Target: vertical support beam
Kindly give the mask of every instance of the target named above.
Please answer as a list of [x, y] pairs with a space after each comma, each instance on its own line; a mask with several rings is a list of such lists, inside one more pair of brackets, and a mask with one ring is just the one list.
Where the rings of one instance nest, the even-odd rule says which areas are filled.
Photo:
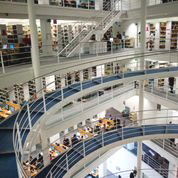
[[29, 103], [27, 103], [27, 107], [28, 117], [29, 125], [30, 131], [32, 129], [31, 116], [29, 107]]
[[80, 73], [80, 82], [83, 82], [84, 78], [83, 71], [82, 69], [79, 73]]
[[44, 166], [46, 167], [50, 162], [49, 151], [48, 137], [47, 137], [45, 132], [44, 131], [44, 130], [45, 129], [42, 125], [40, 133], [41, 139], [41, 143], [43, 155]]
[[[16, 123], [17, 131], [18, 143], [21, 154], [23, 157], [23, 152], [22, 141], [20, 133], [19, 126], [18, 122]], [[24, 158], [20, 159], [23, 160], [23, 159]], [[17, 149], [17, 146], [16, 147]]]
[[40, 19], [40, 23], [42, 36], [42, 49], [43, 55], [48, 55], [52, 54], [52, 43], [51, 28], [51, 23], [49, 18], [49, 20], [47, 19]]
[[91, 79], [92, 79], [92, 67], [88, 68], [88, 78]]
[[[140, 70], [144, 70], [144, 61], [145, 43], [145, 39], [146, 35], [145, 31], [146, 21], [146, 0], [141, 0], [141, 52], [143, 55], [144, 56], [140, 58]], [[143, 116], [143, 112], [142, 112], [144, 108], [144, 80], [140, 80], [139, 85], [139, 111], [142, 111], [140, 112], [139, 113], [139, 125], [143, 124], [142, 123]], [[142, 164], [142, 142], [140, 141], [138, 142], [137, 143], [137, 170], [138, 174], [137, 177], [140, 178], [142, 177], [141, 171], [142, 167], [141, 162]]]
[[3, 60], [2, 51], [0, 51], [0, 55], [2, 68], [2, 72], [4, 75], [5, 71], [4, 62]]
[[32, 65], [35, 79], [36, 78], [38, 79], [35, 80], [36, 86], [36, 90], [38, 93], [42, 87], [40, 80], [41, 79], [36, 77], [39, 77], [40, 75], [40, 61], [39, 54], [38, 39], [38, 35], [36, 22], [35, 13], [35, 7], [33, 7], [34, 3], [34, 1], [30, 0], [27, 1], [28, 7], [28, 11], [29, 21], [31, 33], [31, 42], [32, 46], [31, 50], [32, 56]]

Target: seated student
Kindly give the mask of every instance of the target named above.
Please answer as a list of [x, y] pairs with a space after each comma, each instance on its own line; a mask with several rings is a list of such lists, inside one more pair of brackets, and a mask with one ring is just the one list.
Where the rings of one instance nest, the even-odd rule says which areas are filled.
[[77, 134], [74, 134], [71, 141], [72, 141], [72, 145], [74, 145], [78, 143], [79, 141], [76, 135]]
[[68, 138], [64, 137], [63, 144], [64, 145], [68, 147], [70, 146], [70, 143]]

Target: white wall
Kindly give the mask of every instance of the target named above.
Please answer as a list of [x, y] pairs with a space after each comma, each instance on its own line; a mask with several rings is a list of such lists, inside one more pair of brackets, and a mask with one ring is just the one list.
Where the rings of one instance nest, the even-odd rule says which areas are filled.
[[[136, 111], [140, 110], [138, 108], [139, 98], [138, 96], [134, 96], [125, 101], [125, 105], [124, 105], [124, 101], [121, 101], [121, 99], [118, 103], [118, 107], [114, 109], [120, 110], [118, 111], [123, 111], [125, 107], [126, 104], [126, 106], [130, 107], [131, 111]], [[152, 102], [145, 98], [144, 99], [144, 110], [156, 109], [156, 104]]]
[[46, 89], [51, 91], [54, 90], [55, 90], [55, 76], [53, 75], [51, 76], [49, 76], [45, 78], [46, 80]]
[[[123, 148], [122, 148], [119, 150], [104, 162], [103, 164], [99, 165], [99, 177], [107, 176], [106, 175], [107, 173], [106, 168], [109, 172], [114, 173], [119, 172], [121, 171], [132, 170], [136, 167], [137, 163], [137, 157], [125, 149]], [[153, 171], [143, 171], [143, 173], [147, 175], [147, 177], [151, 178], [155, 177], [156, 178], [162, 178], [156, 171], [152, 170]], [[152, 169], [149, 166], [142, 161], [142, 169]], [[124, 177], [128, 176], [130, 174], [126, 173]]]

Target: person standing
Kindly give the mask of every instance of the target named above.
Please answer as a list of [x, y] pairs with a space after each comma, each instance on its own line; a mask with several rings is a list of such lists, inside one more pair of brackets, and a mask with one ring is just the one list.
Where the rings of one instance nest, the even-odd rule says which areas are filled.
[[173, 93], [173, 91], [175, 79], [174, 77], [170, 77], [168, 78], [169, 86], [171, 91], [169, 92]]

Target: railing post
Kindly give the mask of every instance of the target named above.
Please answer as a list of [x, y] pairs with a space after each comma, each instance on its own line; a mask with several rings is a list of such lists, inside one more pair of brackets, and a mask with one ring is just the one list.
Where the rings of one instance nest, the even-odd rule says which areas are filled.
[[43, 101], [44, 112], [48, 111], [46, 109], [46, 104], [44, 91], [42, 88]]
[[103, 130], [102, 133], [102, 147], [104, 147], [104, 139]]
[[85, 143], [83, 139], [83, 152], [84, 158], [86, 156], [85, 147]]
[[[20, 133], [19, 126], [18, 122], [16, 123], [17, 131], [17, 135], [18, 139], [19, 147], [22, 157], [23, 157], [23, 152], [22, 141]], [[21, 159], [22, 159], [22, 158], [21, 157]]]
[[5, 73], [4, 61], [3, 60], [2, 51], [0, 51], [1, 62], [2, 68], [2, 72]]
[[69, 169], [68, 160], [68, 156], [66, 152], [66, 164], [67, 172]]
[[30, 130], [32, 129], [31, 116], [30, 114], [29, 103], [27, 103], [27, 106], [28, 118]]
[[165, 149], [165, 139], [163, 139], [163, 149]]

